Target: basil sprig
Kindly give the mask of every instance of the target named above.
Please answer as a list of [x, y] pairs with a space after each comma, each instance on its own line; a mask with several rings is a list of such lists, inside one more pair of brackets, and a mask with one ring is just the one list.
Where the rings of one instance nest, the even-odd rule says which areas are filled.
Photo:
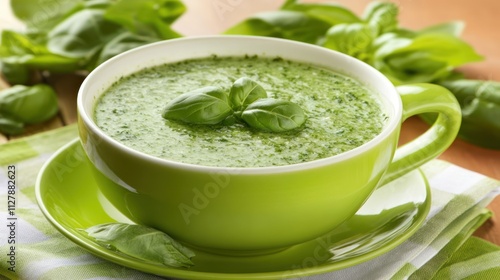
[[304, 112], [300, 106], [290, 101], [280, 100], [269, 98], [264, 88], [256, 82], [246, 77], [244, 77], [235, 81], [228, 93], [217, 87], [210, 86], [194, 90], [180, 95], [169, 102], [164, 109], [162, 113], [163, 118], [193, 124], [231, 124], [237, 121], [245, 123], [249, 126], [256, 129], [268, 132], [281, 132], [293, 130], [298, 128], [304, 124], [306, 117]]

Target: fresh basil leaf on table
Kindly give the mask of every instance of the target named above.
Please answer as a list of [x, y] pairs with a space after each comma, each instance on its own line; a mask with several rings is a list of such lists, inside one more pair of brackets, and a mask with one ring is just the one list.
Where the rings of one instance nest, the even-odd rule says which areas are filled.
[[[491, 81], [473, 80], [460, 79], [458, 80], [445, 81], [438, 83], [453, 92], [461, 106], [463, 118], [462, 124], [459, 132], [462, 138], [472, 143], [485, 147], [493, 149], [500, 149], [500, 82]], [[424, 117], [427, 121], [432, 122], [434, 118]]]
[[152, 37], [157, 37], [163, 39], [168, 39], [180, 37], [182, 36], [170, 28], [170, 25], [184, 13], [186, 9], [185, 5], [179, 0], [119, 0], [107, 9], [105, 15], [106, 19], [119, 24], [135, 34]]
[[104, 18], [104, 11], [97, 9], [90, 9], [80, 11], [74, 14], [54, 27], [48, 34], [47, 47], [52, 53], [73, 58], [89, 58], [102, 49], [107, 42], [119, 34], [121, 30], [121, 26], [115, 23], [108, 21]]
[[290, 101], [278, 100], [270, 98], [266, 98], [262, 99], [258, 99], [247, 107], [242, 113], [241, 118], [252, 127], [265, 131], [272, 132], [280, 132], [292, 130], [299, 128], [304, 123], [306, 119], [304, 111], [296, 104]]
[[[2, 62], [2, 71], [11, 84], [29, 84], [29, 73], [33, 71], [43, 71], [69, 73], [79, 70], [91, 70], [108, 58], [119, 53], [141, 45], [164, 39], [182, 36], [170, 28], [171, 23], [177, 19], [186, 9], [180, 0], [160, 0], [138, 1], [125, 0], [117, 1], [105, 0], [75, 1], [61, 0], [50, 2], [39, 0], [17, 0], [10, 3], [15, 15], [27, 25], [27, 32], [23, 33], [6, 30], [2, 33], [2, 44], [0, 48], [0, 62]], [[53, 11], [41, 17], [40, 11], [45, 10], [51, 3], [54, 7]], [[131, 32], [132, 26], [140, 26], [141, 34]], [[18, 72], [23, 75], [17, 77]]]
[[163, 118], [180, 121], [193, 124], [216, 124], [222, 121], [234, 112], [233, 111], [230, 105], [228, 95], [221, 88], [212, 86], [197, 89], [180, 95], [168, 103], [162, 113]]
[[10, 135], [15, 135], [20, 134], [24, 132], [24, 124], [20, 122], [10, 119], [0, 115], [0, 132]]
[[330, 26], [329, 24], [301, 12], [293, 11], [276, 11], [272, 12], [266, 12], [257, 14], [223, 32], [226, 34], [240, 34], [275, 37], [311, 43], [315, 43], [320, 40], [321, 40], [327, 30]]
[[158, 41], [160, 39], [156, 38], [150, 37], [134, 34], [128, 31], [124, 31], [124, 32], [118, 35], [104, 45], [97, 58], [96, 62], [96, 66], [113, 57], [119, 54], [129, 50], [140, 46]]
[[341, 52], [357, 58], [364, 61], [368, 61], [371, 57], [369, 50], [372, 45], [373, 38], [370, 27], [362, 23], [344, 23], [335, 25], [328, 30], [323, 46], [327, 48]]
[[10, 63], [4, 59], [0, 61], [0, 70], [4, 78], [8, 83], [13, 84], [28, 84], [31, 79], [31, 72], [26, 65], [15, 63]]
[[415, 32], [415, 33], [422, 34], [429, 34], [433, 33], [440, 34], [446, 34], [454, 36], [458, 38], [460, 37], [465, 27], [464, 23], [460, 21], [454, 21], [450, 22], [442, 23], [430, 26], [423, 29]]
[[187, 268], [195, 265], [190, 259], [196, 255], [192, 251], [173, 239], [165, 233], [152, 228], [140, 225], [119, 223], [109, 223], [107, 224], [102, 224], [91, 227], [85, 230], [89, 237], [93, 238], [98, 243], [109, 249], [115, 250], [136, 258], [150, 262], [173, 267], [183, 267]]
[[74, 0], [11, 0], [10, 4], [13, 14], [19, 19], [25, 23], [29, 34], [39, 33], [43, 33], [52, 28], [61, 21], [61, 19], [66, 17], [71, 14], [84, 7], [84, 1]]
[[464, 64], [481, 60], [481, 56], [475, 52], [471, 46], [458, 38], [454, 36], [445, 34], [429, 33], [422, 34], [412, 38], [397, 36], [390, 37], [391, 33], [387, 33], [384, 37], [379, 37], [379, 45], [374, 54], [373, 65], [383, 73], [395, 78], [403, 83], [426, 82], [433, 82], [446, 77], [451, 73], [453, 69]]
[[313, 18], [315, 18], [331, 25], [335, 25], [341, 23], [352, 23], [359, 22], [362, 20], [351, 11], [344, 7], [338, 4], [332, 3], [300, 3], [296, 0], [286, 1], [280, 10], [294, 11], [301, 12]]
[[31, 87], [21, 85], [17, 85], [0, 91], [0, 132], [10, 135], [15, 135], [24, 132], [25, 125], [39, 123], [47, 120], [53, 117], [58, 111], [58, 103], [56, 94], [51, 87], [43, 84], [39, 84]]
[[326, 38], [321, 45], [330, 49], [336, 50], [357, 58], [366, 62], [370, 62], [373, 56], [372, 49], [373, 42], [379, 35], [387, 32], [396, 30], [398, 25], [397, 16], [398, 10], [397, 6], [392, 3], [382, 2], [373, 2], [366, 8], [362, 21], [351, 23], [342, 23], [334, 25], [327, 31]]
[[398, 21], [397, 17], [399, 12], [398, 6], [392, 3], [386, 2], [381, 2], [373, 1], [366, 7], [363, 18], [366, 23], [372, 31], [374, 36], [375, 36], [396, 30], [398, 27]]
[[39, 123], [47, 120], [53, 117], [58, 111], [58, 103], [56, 94], [51, 87], [43, 84], [39, 84], [34, 86], [29, 87], [21, 85], [16, 85], [12, 87], [5, 89], [0, 92], [0, 114], [11, 119], [27, 124]]
[[267, 97], [267, 93], [262, 86], [247, 77], [243, 77], [235, 81], [230, 89], [229, 98], [232, 107], [234, 111], [240, 111], [244, 109], [244, 108], [258, 99]]
[[28, 73], [35, 70], [46, 70], [57, 73], [64, 72], [72, 72], [82, 66], [79, 63], [78, 59], [57, 55], [50, 52], [45, 46], [45, 45], [34, 42], [31, 38], [26, 35], [12, 31], [4, 30], [1, 36], [2, 40], [2, 44], [0, 47], [0, 60], [5, 67], [1, 68], [3, 73], [11, 84], [24, 84], [28, 82], [28, 77], [24, 76], [21, 80], [15, 83], [15, 77], [11, 77], [15, 74], [9, 73], [9, 70], [16, 69], [19, 71], [26, 71], [25, 75], [29, 75]]

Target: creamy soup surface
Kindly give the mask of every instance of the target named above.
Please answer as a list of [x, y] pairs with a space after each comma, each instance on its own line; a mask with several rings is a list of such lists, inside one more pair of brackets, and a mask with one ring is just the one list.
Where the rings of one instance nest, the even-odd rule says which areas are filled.
[[[368, 89], [353, 79], [334, 72], [310, 65], [276, 58], [250, 57], [213, 57], [190, 60], [149, 68], [123, 78], [107, 89], [95, 105], [94, 118], [98, 126], [111, 137], [131, 148], [158, 157], [174, 161], [199, 165], [226, 167], [257, 167], [280, 166], [306, 162], [333, 156], [360, 146], [376, 136], [382, 130], [387, 118], [377, 97]], [[233, 82], [242, 77], [247, 77], [259, 83], [267, 92], [269, 97], [284, 100], [288, 100], [300, 105], [307, 117], [305, 124], [299, 129], [280, 133], [264, 132], [253, 129], [242, 123], [237, 123], [230, 125], [194, 125], [163, 119], [162, 110], [170, 100], [183, 93], [207, 86], [219, 86], [229, 90]]]

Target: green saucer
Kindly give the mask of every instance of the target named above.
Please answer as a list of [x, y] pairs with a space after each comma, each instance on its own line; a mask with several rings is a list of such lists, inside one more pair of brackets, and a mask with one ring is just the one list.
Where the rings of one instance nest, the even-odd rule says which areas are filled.
[[59, 150], [42, 168], [36, 184], [36, 194], [39, 206], [46, 217], [61, 233], [74, 242], [99, 257], [127, 267], [162, 276], [193, 279], [269, 279], [299, 277], [330, 272], [359, 264], [387, 252], [400, 244], [416, 232], [426, 217], [430, 207], [430, 190], [424, 175], [417, 170], [376, 190], [362, 208], [349, 220], [331, 232], [317, 239], [268, 255], [234, 257], [212, 254], [194, 249], [196, 256], [192, 259], [195, 265], [189, 269], [168, 267], [149, 263], [109, 250], [88, 239], [80, 230], [98, 224], [112, 222], [131, 222], [113, 207], [99, 191], [90, 172], [89, 165], [79, 141], [75, 140]]

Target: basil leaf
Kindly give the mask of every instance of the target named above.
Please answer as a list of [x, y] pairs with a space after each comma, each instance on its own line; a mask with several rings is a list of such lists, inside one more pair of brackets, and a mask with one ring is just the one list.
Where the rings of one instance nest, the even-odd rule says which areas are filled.
[[8, 117], [14, 120], [27, 124], [39, 123], [47, 120], [53, 117], [58, 111], [58, 105], [57, 96], [53, 89], [49, 86], [44, 84], [39, 84], [30, 87], [18, 85], [5, 89], [0, 94], [0, 114]]
[[300, 41], [310, 43], [316, 43], [322, 38], [327, 30], [331, 25], [323, 21], [307, 15], [301, 12], [291, 11], [276, 11], [274, 12], [266, 12], [257, 14], [238, 24], [225, 31], [225, 34], [238, 34], [247, 35], [268, 36]]
[[15, 135], [20, 134], [24, 132], [24, 127], [23, 123], [14, 120], [1, 116], [0, 117], [0, 132], [6, 134], [11, 135]]
[[364, 19], [372, 30], [375, 36], [396, 30], [398, 26], [398, 21], [397, 17], [399, 12], [399, 10], [396, 4], [388, 2], [371, 2], [365, 10]]
[[83, 4], [81, 0], [15, 0], [11, 0], [10, 5], [15, 16], [26, 24], [30, 32], [44, 32], [57, 24], [63, 18], [74, 11], [82, 8]]
[[173, 267], [189, 267], [195, 264], [190, 260], [196, 254], [179, 243], [166, 234], [162, 232], [152, 228], [140, 225], [136, 225], [119, 223], [109, 223], [107, 224], [102, 224], [91, 227], [85, 230], [89, 237], [93, 238], [100, 244], [108, 248], [116, 250], [130, 256], [147, 261]]
[[283, 10], [285, 10], [292, 7], [297, 4], [298, 0], [286, 0], [283, 4], [280, 9]]
[[232, 86], [229, 94], [229, 98], [232, 107], [234, 111], [240, 111], [250, 104], [258, 99], [267, 97], [267, 92], [256, 82], [247, 77], [243, 77], [235, 81]]
[[163, 118], [167, 119], [180, 121], [193, 124], [216, 124], [222, 121], [233, 112], [229, 104], [228, 96], [224, 91], [217, 87], [209, 86], [186, 93], [182, 94], [168, 103], [162, 114]]
[[[47, 70], [57, 72], [70, 72], [77, 69], [79, 65], [77, 59], [56, 55], [49, 52], [45, 46], [35, 42], [27, 36], [13, 31], [2, 31], [2, 44], [0, 47], [0, 55], [2, 63], [6, 64], [6, 72], [13, 68], [21, 69], [22, 68], [37, 70]], [[21, 84], [25, 84], [23, 81]]]
[[452, 69], [467, 63], [482, 60], [481, 56], [475, 52], [471, 46], [459, 38], [452, 35], [436, 33], [430, 33], [420, 34], [413, 38], [407, 38], [388, 33], [376, 39], [378, 40], [374, 44], [377, 48], [374, 54], [373, 65], [384, 74], [394, 77], [403, 82], [432, 82], [446, 77], [451, 74]]
[[104, 17], [104, 10], [94, 9], [85, 9], [74, 14], [57, 25], [48, 33], [48, 39], [47, 46], [50, 51], [56, 54], [73, 58], [88, 58], [96, 53], [110, 40], [124, 30], [121, 26], [113, 22], [107, 21]]
[[31, 73], [27, 66], [22, 64], [14, 63], [10, 63], [4, 60], [2, 62], [0, 59], [0, 70], [3, 75], [3, 78], [10, 84], [28, 84], [30, 80]]
[[128, 50], [150, 43], [160, 40], [156, 38], [149, 37], [137, 35], [126, 31], [121, 34], [117, 36], [107, 43], [100, 52], [96, 62], [95, 66], [97, 66], [110, 58]]
[[47, 53], [48, 51], [41, 45], [36, 44], [27, 36], [23, 34], [13, 31], [7, 30], [3, 30], [1, 36], [1, 44], [0, 51], [1, 57], [4, 57], [18, 55], [34, 54]]
[[[457, 80], [440, 82], [439, 84], [447, 88], [454, 94], [461, 106], [462, 112], [462, 122], [459, 133], [460, 137], [474, 144], [487, 148], [500, 150], [500, 82], [492, 81], [474, 80], [461, 79]], [[435, 119], [424, 116], [423, 118], [428, 121], [432, 121]]]
[[448, 22], [434, 25], [430, 26], [418, 31], [418, 33], [422, 34], [429, 33], [446, 34], [451, 35], [456, 37], [460, 37], [464, 29], [465, 25], [463, 22], [459, 21], [455, 21], [451, 22]]
[[323, 46], [335, 50], [339, 51], [365, 61], [370, 57], [369, 49], [371, 46], [373, 40], [371, 30], [366, 24], [358, 23], [344, 24], [339, 24], [334, 26], [328, 30]]
[[171, 23], [172, 23], [185, 12], [186, 8], [182, 1], [178, 0], [119, 0], [107, 9], [105, 16], [106, 19], [117, 23], [126, 28], [130, 31], [136, 34], [167, 39], [181, 37], [181, 35], [170, 28]]
[[362, 21], [353, 12], [342, 6], [338, 4], [332, 3], [297, 3], [297, 1], [288, 1], [282, 6], [281, 10], [295, 11], [302, 12], [309, 16], [325, 22], [331, 25], [334, 25], [342, 23], [352, 23]]
[[292, 102], [273, 99], [271, 98], [266, 98], [264, 99], [260, 99], [251, 104], [242, 112], [241, 119], [245, 121], [249, 125], [254, 128], [270, 132], [282, 132], [292, 130], [300, 127], [304, 123], [306, 118], [303, 110], [296, 104]]
[[85, 0], [84, 4], [84, 8], [95, 9], [105, 9], [114, 4], [115, 2], [115, 0]]

